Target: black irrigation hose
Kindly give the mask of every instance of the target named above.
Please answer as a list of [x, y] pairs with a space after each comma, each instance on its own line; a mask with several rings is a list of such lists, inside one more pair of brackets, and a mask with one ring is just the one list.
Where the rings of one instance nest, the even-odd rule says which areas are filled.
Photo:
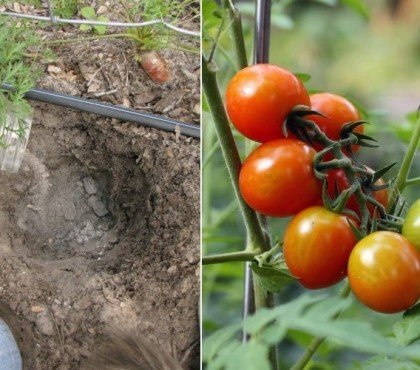
[[[200, 138], [201, 131], [199, 126], [189, 124], [159, 116], [140, 112], [136, 110], [92, 100], [54, 92], [42, 89], [34, 88], [27, 92], [24, 96], [28, 99], [47, 103], [68, 108], [118, 119], [118, 120], [127, 121], [154, 128], [166, 131], [175, 132], [177, 126], [182, 135], [188, 136], [196, 138]], [[0, 88], [9, 91], [13, 89], [11, 85], [5, 84]]]

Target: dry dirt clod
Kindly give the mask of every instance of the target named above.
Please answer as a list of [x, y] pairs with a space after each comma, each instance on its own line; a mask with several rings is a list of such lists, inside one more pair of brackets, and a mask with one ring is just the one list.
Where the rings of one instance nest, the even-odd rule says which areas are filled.
[[88, 200], [88, 204], [92, 209], [94, 212], [98, 217], [102, 217], [106, 216], [109, 212], [109, 211], [106, 206], [102, 201], [101, 199], [94, 195], [91, 195]]
[[46, 310], [37, 314], [35, 321], [36, 326], [40, 333], [44, 335], [51, 336], [54, 334], [54, 320], [52, 314], [47, 310]]
[[83, 185], [85, 190], [87, 194], [92, 195], [97, 193], [99, 189], [99, 187], [96, 181], [91, 177], [85, 177], [83, 180]]

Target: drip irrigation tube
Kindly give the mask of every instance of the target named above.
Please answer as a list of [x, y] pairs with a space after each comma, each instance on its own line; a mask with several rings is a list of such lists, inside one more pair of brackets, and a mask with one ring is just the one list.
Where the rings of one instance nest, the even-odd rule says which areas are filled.
[[[77, 110], [113, 118], [124, 121], [132, 122], [137, 124], [175, 133], [178, 126], [182, 135], [188, 136], [196, 138], [200, 138], [200, 128], [197, 126], [170, 119], [165, 117], [145, 113], [135, 110], [119, 106], [112, 105], [94, 100], [58, 93], [42, 89], [35, 88], [30, 90], [25, 94], [25, 98]], [[1, 89], [10, 91], [14, 89], [11, 85], [3, 84]]]

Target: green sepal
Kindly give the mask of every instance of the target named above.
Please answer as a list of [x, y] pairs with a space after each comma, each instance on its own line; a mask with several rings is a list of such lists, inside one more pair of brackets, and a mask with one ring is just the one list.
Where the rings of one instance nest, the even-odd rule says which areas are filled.
[[381, 178], [395, 166], [398, 162], [394, 162], [390, 164], [375, 172], [372, 178], [372, 183], [374, 183]]
[[359, 222], [360, 222], [360, 217], [357, 213], [352, 210], [346, 208], [345, 207], [341, 213], [345, 215], [349, 216], [353, 218]]
[[358, 241], [364, 238], [363, 234], [360, 231], [351, 221], [352, 220], [347, 219], [347, 221], [351, 229], [355, 236]]
[[327, 118], [329, 117], [320, 112], [313, 110], [309, 107], [304, 105], [296, 105], [292, 110], [290, 114], [291, 115], [293, 116], [304, 117], [308, 115], [317, 115]]
[[371, 224], [370, 233], [376, 232], [374, 231], [377, 231], [378, 225], [376, 217], [375, 219], [374, 217]]
[[[330, 198], [330, 197], [328, 194], [328, 189], [327, 191], [328, 186], [327, 181], [328, 180], [324, 179], [322, 189], [322, 199], [324, 207], [330, 210], [332, 210], [334, 204], [334, 200]], [[323, 173], [322, 175], [324, 175]]]
[[364, 134], [356, 132], [351, 133], [356, 136], [359, 140], [363, 140], [370, 141], [378, 142], [378, 140], [374, 139], [374, 138]]
[[334, 212], [338, 213], [342, 213], [342, 212], [346, 205], [349, 198], [354, 191], [354, 189], [352, 189], [352, 186], [344, 191], [337, 197], [333, 203], [332, 209], [330, 209]]
[[369, 124], [369, 122], [364, 120], [357, 120], [359, 121], [350, 122], [344, 125], [341, 130], [340, 137], [342, 138], [346, 138], [348, 134], [349, 134], [354, 131], [354, 129], [363, 124]]

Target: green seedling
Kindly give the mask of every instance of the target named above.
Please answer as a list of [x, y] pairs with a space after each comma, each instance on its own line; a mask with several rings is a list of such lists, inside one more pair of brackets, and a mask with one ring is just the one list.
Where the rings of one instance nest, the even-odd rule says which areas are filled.
[[[89, 6], [81, 8], [81, 14], [85, 19], [95, 21], [106, 22], [110, 20], [106, 17], [102, 15], [98, 15], [93, 7]], [[99, 35], [103, 35], [105, 34], [107, 30], [107, 26], [103, 25], [94, 25], [92, 26], [83, 24], [83, 25], [79, 26], [82, 31], [91, 31], [92, 29]]]

